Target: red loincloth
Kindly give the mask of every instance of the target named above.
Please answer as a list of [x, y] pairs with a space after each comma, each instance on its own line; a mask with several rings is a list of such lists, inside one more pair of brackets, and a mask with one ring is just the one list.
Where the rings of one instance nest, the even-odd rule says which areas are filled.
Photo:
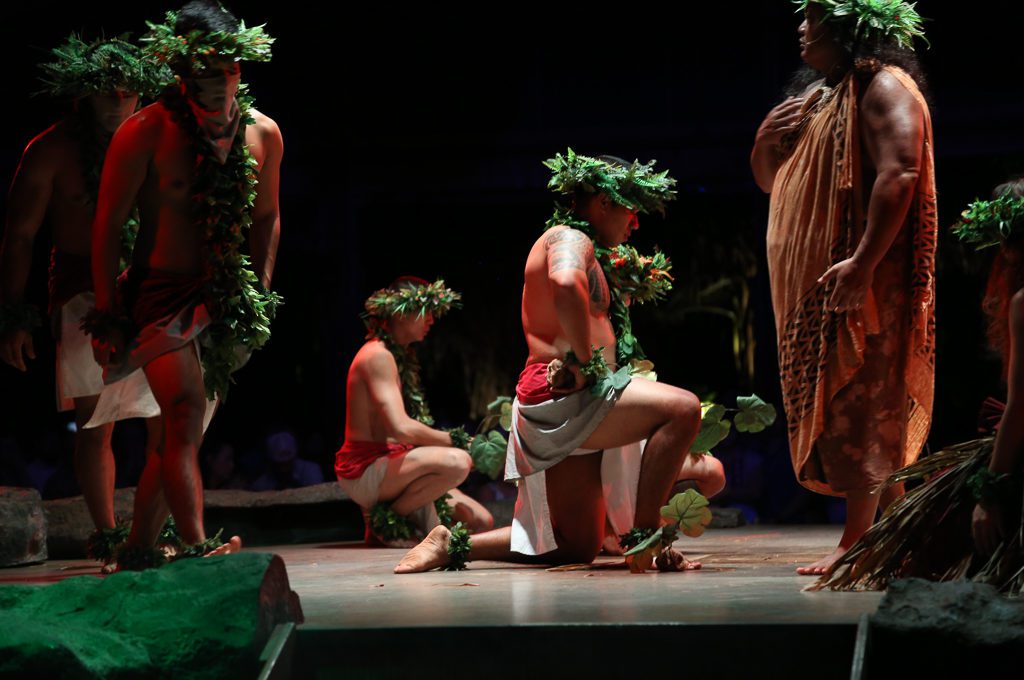
[[361, 477], [367, 468], [377, 460], [383, 457], [395, 457], [403, 454], [415, 448], [413, 445], [381, 442], [351, 441], [346, 441], [336, 454], [335, 472], [339, 479], [357, 479]]
[[551, 386], [547, 380], [548, 363], [532, 363], [527, 365], [520, 374], [516, 389], [516, 393], [520, 403], [526, 405], [534, 405], [542, 403], [556, 397], [551, 390]]

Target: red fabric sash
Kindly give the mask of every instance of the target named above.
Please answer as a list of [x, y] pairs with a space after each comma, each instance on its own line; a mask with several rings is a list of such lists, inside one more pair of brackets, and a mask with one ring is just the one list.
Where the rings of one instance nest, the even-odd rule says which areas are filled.
[[413, 445], [382, 442], [346, 441], [336, 453], [335, 473], [339, 479], [357, 479], [362, 476], [366, 469], [377, 460], [383, 457], [391, 458], [405, 453], [414, 448]]
[[535, 405], [556, 397], [551, 391], [551, 387], [547, 381], [547, 363], [532, 363], [527, 365], [520, 374], [516, 389], [516, 393], [520, 403], [526, 405]]

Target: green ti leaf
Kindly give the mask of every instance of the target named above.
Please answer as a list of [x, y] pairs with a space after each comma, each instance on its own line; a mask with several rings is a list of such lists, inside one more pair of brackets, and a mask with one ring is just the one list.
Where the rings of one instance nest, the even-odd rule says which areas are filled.
[[507, 445], [507, 441], [501, 433], [494, 429], [486, 433], [477, 435], [470, 444], [469, 452], [475, 468], [492, 479], [498, 479], [504, 467]]
[[777, 412], [774, 406], [764, 401], [755, 394], [749, 396], [736, 398], [739, 411], [733, 418], [733, 422], [737, 430], [741, 432], [754, 433], [760, 432], [773, 424], [777, 416]]
[[708, 506], [709, 502], [703, 495], [693, 489], [689, 489], [672, 497], [667, 505], [662, 507], [660, 512], [662, 517], [677, 524], [684, 535], [691, 537], [698, 537], [704, 533], [704, 529], [711, 521], [712, 515]]
[[723, 405], [706, 403], [702, 405], [702, 417], [700, 430], [696, 438], [690, 447], [690, 453], [704, 453], [710, 451], [728, 436], [731, 429], [731, 422], [725, 419], [726, 409]]

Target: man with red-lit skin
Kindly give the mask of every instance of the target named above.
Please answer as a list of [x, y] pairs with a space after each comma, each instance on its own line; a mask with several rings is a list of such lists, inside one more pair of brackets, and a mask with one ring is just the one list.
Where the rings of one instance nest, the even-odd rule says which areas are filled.
[[[528, 363], [561, 363], [571, 349], [582, 363], [591, 360], [593, 347], [601, 347], [609, 366], [615, 363], [616, 338], [608, 315], [610, 293], [603, 271], [596, 259], [591, 236], [562, 224], [550, 229], [534, 243], [527, 258], [522, 303], [522, 321], [529, 351]], [[581, 448], [592, 450], [612, 449], [647, 439], [640, 473], [634, 521], [636, 527], [654, 529], [662, 525], [660, 510], [678, 477], [700, 425], [701, 406], [696, 396], [680, 388], [636, 378], [627, 385], [618, 400]], [[601, 472], [602, 455], [572, 455], [545, 470], [549, 510], [558, 548], [542, 555], [526, 555], [510, 551], [512, 528], [499, 529], [473, 537], [469, 559], [551, 564], [591, 562], [601, 549], [606, 527]], [[610, 249], [624, 242], [638, 225], [637, 212], [621, 205], [603, 193], [577, 198], [575, 214], [593, 226], [598, 244]], [[449, 530], [438, 526], [394, 568], [397, 573], [421, 572], [447, 564]], [[576, 365], [569, 366], [575, 383], [561, 391], [570, 392], [584, 388], [585, 381]], [[687, 561], [674, 549], [670, 556], [677, 569], [699, 568], [701, 564]]]
[[[128, 119], [113, 138], [103, 173], [93, 243], [93, 261], [97, 310], [114, 310], [118, 230], [133, 205], [138, 204], [141, 224], [131, 265], [200, 278], [205, 260], [203, 231], [192, 222], [192, 177], [195, 155], [190, 137], [179, 125], [161, 100]], [[198, 459], [207, 402], [201, 365], [193, 342], [154, 359], [144, 366], [145, 375], [162, 412], [164, 432], [161, 456], [149, 459], [139, 484], [129, 545], [154, 546], [165, 517], [155, 502], [162, 491], [185, 544], [204, 542], [202, 483]], [[280, 219], [278, 196], [283, 139], [276, 122], [254, 109], [249, 110], [254, 123], [245, 127], [245, 141], [257, 165], [258, 179], [249, 241], [253, 268], [262, 286], [270, 286], [279, 237]], [[195, 74], [184, 74], [185, 94], [206, 111], [222, 110], [228, 97], [234, 97], [241, 68], [237, 61], [214, 58], [206, 62], [201, 87], [193, 82]], [[100, 363], [116, 362], [128, 339], [113, 332], [106, 342], [93, 342]], [[237, 535], [216, 552], [236, 552], [242, 545]]]
[[[400, 377], [394, 356], [383, 341], [372, 337], [360, 349], [349, 368], [346, 393], [346, 442], [398, 443], [414, 447], [406, 452], [389, 456], [385, 473], [377, 490], [377, 500], [388, 502], [397, 515], [406, 516], [447, 493], [452, 495], [453, 519], [463, 522], [471, 532], [485, 531], [493, 527], [493, 518], [481, 504], [455, 488], [465, 480], [473, 465], [469, 454], [454, 446], [450, 435], [410, 417], [405, 410]], [[433, 314], [394, 315], [383, 322], [385, 329], [395, 344], [403, 348], [424, 339], [434, 322]], [[374, 539], [368, 529], [367, 538], [371, 543]]]
[[[24, 151], [9, 192], [6, 227], [0, 253], [0, 301], [9, 304], [23, 303], [31, 264], [34, 241], [45, 221], [49, 222], [53, 247], [61, 257], [54, 265], [71, 258], [88, 260], [91, 248], [91, 232], [96, 206], [89, 194], [79, 135], [92, 134], [100, 141], [109, 140], [119, 126], [136, 111], [138, 93], [123, 89], [114, 92], [89, 94], [76, 100], [74, 114], [52, 125], [33, 139]], [[109, 529], [115, 527], [114, 504], [115, 461], [111, 447], [112, 423], [89, 429], [83, 427], [91, 418], [99, 398], [97, 394], [72, 398], [76, 428], [74, 458], [76, 476], [92, 520], [97, 529]], [[29, 330], [15, 330], [0, 337], [0, 360], [20, 371], [26, 371], [35, 354], [32, 335]], [[159, 420], [149, 418], [147, 444], [152, 448], [159, 439]]]

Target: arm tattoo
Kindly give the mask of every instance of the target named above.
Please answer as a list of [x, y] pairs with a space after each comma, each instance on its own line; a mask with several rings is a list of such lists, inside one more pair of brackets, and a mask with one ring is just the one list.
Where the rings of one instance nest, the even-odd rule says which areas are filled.
[[576, 269], [586, 272], [589, 261], [593, 260], [593, 246], [589, 237], [578, 231], [570, 229], [565, 229], [553, 233], [548, 236], [546, 243], [548, 254], [548, 274], [567, 269]]

